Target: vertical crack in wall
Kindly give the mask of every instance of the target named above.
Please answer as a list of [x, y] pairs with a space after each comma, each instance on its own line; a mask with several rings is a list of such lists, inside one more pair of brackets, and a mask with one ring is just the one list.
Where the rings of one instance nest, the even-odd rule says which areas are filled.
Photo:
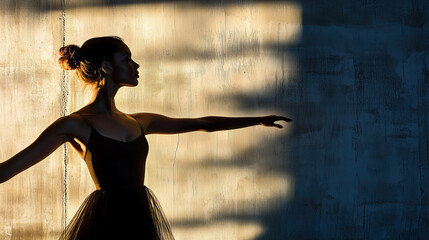
[[177, 143], [174, 155], [173, 166], [173, 209], [175, 205], [174, 204], [174, 200], [176, 195], [175, 192], [175, 171], [176, 157], [179, 144], [179, 134], [177, 135], [178, 139], [177, 137]]
[[[65, 232], [67, 224], [67, 168], [67, 147], [66, 142], [63, 146], [63, 160], [64, 168], [63, 191], [63, 211], [64, 217], [63, 228]], [[67, 80], [67, 74], [65, 70], [63, 70], [61, 76], [61, 95], [60, 104], [61, 110], [60, 108], [61, 113], [60, 113], [62, 117], [66, 115], [67, 111], [67, 103], [68, 103], [67, 99], [68, 95]], [[62, 24], [61, 28], [62, 34], [62, 46], [65, 46], [65, 23], [66, 25], [65, 18], [66, 14], [65, 12], [66, 4], [66, 0], [62, 0], [61, 3], [62, 7], [61, 12], [61, 18]]]

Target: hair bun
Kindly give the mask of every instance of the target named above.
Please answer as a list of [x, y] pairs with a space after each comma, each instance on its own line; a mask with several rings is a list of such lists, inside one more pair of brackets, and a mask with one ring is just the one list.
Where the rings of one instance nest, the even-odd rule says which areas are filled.
[[80, 62], [81, 60], [79, 54], [80, 47], [76, 45], [69, 45], [59, 48], [59, 52], [61, 56], [59, 59], [59, 63], [62, 68], [62, 69], [69, 70], [73, 70], [79, 67], [80, 66]]

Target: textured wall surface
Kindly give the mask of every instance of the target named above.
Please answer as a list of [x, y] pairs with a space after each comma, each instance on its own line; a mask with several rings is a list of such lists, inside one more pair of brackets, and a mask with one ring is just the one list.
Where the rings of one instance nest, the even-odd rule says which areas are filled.
[[[428, 125], [428, 48], [429, 44], [428, 1], [335, 1], [302, 1], [302, 32], [300, 41], [293, 45], [273, 45], [272, 48], [294, 56], [299, 67], [297, 78], [290, 80], [290, 84], [264, 91], [266, 99], [260, 101], [259, 107], [276, 106], [287, 109], [296, 120], [287, 139], [292, 152], [290, 159], [292, 168], [286, 168], [293, 173], [295, 184], [293, 201], [284, 205], [275, 219], [271, 214], [266, 219], [272, 232], [267, 231], [262, 239], [276, 238], [276, 234], [295, 239], [427, 239], [429, 235], [428, 196], [429, 192]], [[249, 96], [240, 96], [243, 106], [250, 110], [254, 107], [248, 102]], [[272, 100], [271, 95], [277, 95], [279, 100]]]
[[[20, 5], [15, 1], [0, 1], [0, 109], [1, 113], [0, 122], [0, 162], [6, 160], [33, 142], [43, 130], [59, 117], [61, 112], [61, 81], [56, 59], [57, 49], [61, 44], [61, 23], [58, 19], [62, 11], [52, 10], [48, 14], [44, 11], [49, 10], [42, 6], [34, 6]], [[42, 162], [18, 176], [5, 183], [0, 185], [0, 239], [55, 239], [63, 226], [64, 206], [62, 198], [63, 186], [63, 154], [60, 148]]]
[[[0, 1], [0, 127], [0, 161], [6, 160], [27, 146], [51, 123], [59, 117], [77, 110], [88, 102], [91, 92], [70, 72], [62, 72], [57, 63], [58, 49], [65, 44], [81, 44], [88, 38], [105, 35], [117, 35], [123, 38], [132, 51], [134, 60], [140, 64], [140, 83], [136, 88], [122, 88], [117, 95], [117, 106], [125, 112], [154, 112], [173, 117], [286, 115], [295, 120], [280, 130], [258, 126], [236, 130], [207, 133], [198, 132], [175, 135], [151, 135], [147, 137], [150, 145], [145, 182], [158, 197], [178, 239], [428, 239], [429, 233], [428, 93], [428, 82], [429, 4], [424, 1], [353, 1], [349, 0], [257, 1], [114, 1], [110, 0], [88, 1]], [[45, 160], [0, 186], [0, 239], [56, 239], [87, 195], [95, 189], [84, 163], [66, 143]]]

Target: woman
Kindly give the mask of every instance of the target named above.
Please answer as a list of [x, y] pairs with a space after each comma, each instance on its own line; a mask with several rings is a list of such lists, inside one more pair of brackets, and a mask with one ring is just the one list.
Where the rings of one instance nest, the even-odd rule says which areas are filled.
[[121, 86], [138, 86], [138, 64], [131, 59], [131, 52], [127, 45], [118, 37], [100, 37], [87, 40], [81, 47], [70, 45], [61, 48], [59, 62], [63, 69], [76, 71], [79, 78], [92, 86], [93, 94], [89, 103], [79, 110], [67, 116], [61, 117], [53, 123], [29, 146], [8, 160], [0, 164], [0, 182], [4, 182], [45, 158], [65, 142], [69, 142], [86, 163], [97, 190], [88, 196], [63, 233], [60, 239], [174, 239], [169, 225], [153, 193], [144, 185], [145, 165], [148, 149], [148, 143], [145, 136], [149, 134], [175, 134], [193, 131], [204, 131], [208, 132], [240, 128], [257, 125], [283, 128], [274, 122], [281, 120], [288, 122], [293, 120], [280, 116], [250, 117], [235, 118], [219, 117], [185, 118], [170, 118], [159, 114], [147, 113], [126, 114], [117, 109], [114, 97]]

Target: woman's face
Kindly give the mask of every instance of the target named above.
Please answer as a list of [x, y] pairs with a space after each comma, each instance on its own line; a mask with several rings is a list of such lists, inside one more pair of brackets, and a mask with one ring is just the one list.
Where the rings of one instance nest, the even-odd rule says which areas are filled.
[[139, 64], [138, 64], [131, 59], [131, 52], [129, 48], [124, 43], [118, 52], [113, 54], [112, 61], [112, 71], [111, 73], [112, 81], [120, 86], [136, 86], [138, 83], [137, 78], [139, 77], [137, 69], [139, 68]]

